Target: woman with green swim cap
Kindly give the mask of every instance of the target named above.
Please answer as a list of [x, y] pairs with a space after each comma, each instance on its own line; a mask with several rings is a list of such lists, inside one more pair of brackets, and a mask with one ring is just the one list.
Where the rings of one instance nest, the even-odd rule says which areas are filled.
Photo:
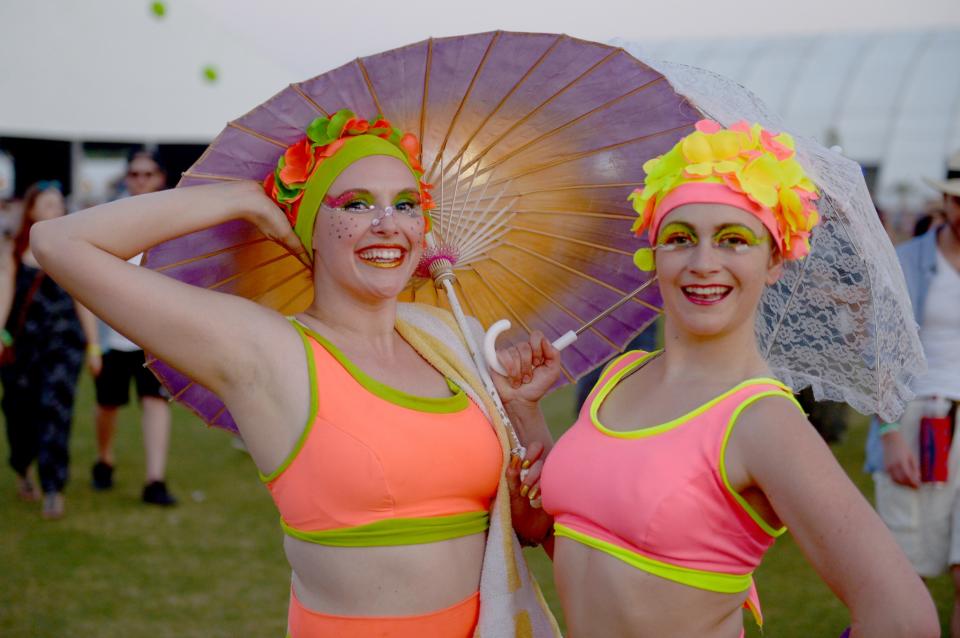
[[[432, 204], [417, 158], [420, 148], [414, 135], [403, 135], [382, 118], [371, 123], [343, 111], [312, 122], [305, 138], [288, 148], [263, 184], [247, 181], [182, 188], [113, 202], [34, 228], [33, 247], [43, 266], [61, 285], [129, 338], [218, 395], [229, 410], [281, 514], [286, 553], [293, 571], [287, 633], [294, 638], [322, 636], [551, 636], [560, 634], [525, 566], [512, 528], [508, 481], [516, 481], [521, 460], [509, 457], [505, 432], [482, 389], [451, 318], [441, 310], [397, 301], [419, 262]], [[315, 300], [303, 313], [289, 318], [247, 299], [194, 287], [125, 262], [128, 257], [169, 239], [238, 219], [247, 220], [312, 267]], [[545, 432], [530, 432], [526, 441], [533, 461], [541, 453]], [[540, 518], [533, 514], [519, 534], [536, 537]], [[543, 349], [541, 337], [532, 338], [530, 348]], [[513, 507], [524, 514], [522, 498]]]

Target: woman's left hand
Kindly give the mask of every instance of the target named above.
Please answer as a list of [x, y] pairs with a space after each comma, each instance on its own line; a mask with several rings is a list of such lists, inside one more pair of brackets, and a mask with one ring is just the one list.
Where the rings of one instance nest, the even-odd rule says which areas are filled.
[[518, 536], [524, 544], [531, 545], [539, 544], [548, 537], [554, 521], [540, 506], [539, 483], [543, 464], [544, 446], [539, 442], [532, 442], [527, 447], [525, 460], [513, 455], [506, 472], [506, 479], [511, 498], [511, 510], [513, 525]]
[[556, 382], [560, 374], [560, 354], [540, 331], [534, 331], [527, 342], [522, 342], [497, 351], [498, 358], [507, 373], [506, 378], [493, 371], [492, 376], [497, 390], [505, 406], [514, 401], [536, 404], [550, 389]]

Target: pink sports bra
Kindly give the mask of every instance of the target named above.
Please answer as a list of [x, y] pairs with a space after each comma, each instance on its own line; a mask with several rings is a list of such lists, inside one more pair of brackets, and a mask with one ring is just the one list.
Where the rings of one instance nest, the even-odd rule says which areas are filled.
[[445, 398], [425, 398], [406, 394], [376, 381], [354, 366], [332, 343], [297, 322], [293, 322], [305, 344], [311, 388], [311, 412], [302, 436], [286, 461], [270, 475], [261, 475], [280, 512], [282, 525], [287, 534], [314, 543], [337, 546], [399, 545], [432, 542], [486, 531], [490, 504], [498, 488], [503, 454], [497, 436], [482, 412], [460, 388], [447, 381], [455, 395]]
[[555, 517], [555, 533], [611, 555], [639, 569], [686, 585], [723, 593], [751, 592], [746, 603], [759, 623], [763, 622], [751, 575], [764, 553], [786, 529], [772, 529], [729, 484], [723, 459], [725, 447], [741, 411], [754, 402], [767, 396], [782, 396], [796, 402], [788, 388], [773, 378], [748, 379], [681, 417], [654, 427], [624, 432], [609, 430], [597, 418], [599, 407], [618, 382], [654, 356], [644, 352], [629, 352], [613, 362], [601, 377], [571, 428], [561, 437], [547, 459], [541, 479], [543, 508]]

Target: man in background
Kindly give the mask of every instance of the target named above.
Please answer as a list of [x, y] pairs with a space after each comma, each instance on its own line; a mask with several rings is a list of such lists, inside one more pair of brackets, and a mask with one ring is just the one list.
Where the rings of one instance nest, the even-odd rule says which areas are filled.
[[[129, 402], [130, 383], [133, 379], [141, 404], [143, 441], [146, 459], [145, 483], [141, 499], [148, 504], [167, 506], [175, 505], [176, 501], [167, 488], [165, 479], [171, 424], [170, 409], [165, 391], [156, 378], [144, 365], [146, 356], [140, 347], [105, 324], [102, 324], [101, 343], [104, 349], [102, 370], [95, 380], [97, 404], [95, 418], [97, 438], [98, 459], [92, 469], [92, 485], [98, 491], [112, 488], [115, 462], [113, 448], [119, 408]], [[166, 172], [157, 154], [143, 149], [130, 154], [125, 182], [127, 192], [131, 197], [166, 189]], [[139, 265], [142, 254], [129, 259], [132, 264]]]
[[[947, 181], [926, 181], [943, 195], [944, 221], [898, 247], [897, 253], [906, 281], [928, 366], [927, 372], [915, 380], [912, 389], [917, 393], [898, 423], [873, 422], [867, 442], [867, 470], [874, 474], [877, 510], [919, 574], [925, 578], [938, 576], [949, 568], [954, 584], [954, 605], [951, 626], [951, 638], [960, 638], [960, 446], [956, 432], [957, 406], [960, 399], [960, 156], [959, 152], [951, 161]], [[922, 481], [920, 461], [920, 430], [923, 417], [948, 418], [954, 432], [953, 442], [948, 453], [946, 482], [934, 483]]]

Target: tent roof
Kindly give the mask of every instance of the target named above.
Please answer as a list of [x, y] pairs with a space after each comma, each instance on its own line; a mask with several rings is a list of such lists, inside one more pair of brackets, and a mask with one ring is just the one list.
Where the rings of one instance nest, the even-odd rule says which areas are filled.
[[[167, 3], [169, 12], [161, 19], [152, 13], [150, 3], [127, 0], [98, 0], [94, 2], [74, 2], [70, 0], [46, 0], [42, 2], [0, 2], [0, 54], [5, 62], [0, 78], [0, 135], [30, 137], [113, 141], [142, 140], [157, 142], [209, 142], [227, 123], [297, 79], [288, 69], [264, 58], [190, 2]], [[218, 78], [212, 82], [204, 78], [203, 68], [208, 65], [218, 68]]]

